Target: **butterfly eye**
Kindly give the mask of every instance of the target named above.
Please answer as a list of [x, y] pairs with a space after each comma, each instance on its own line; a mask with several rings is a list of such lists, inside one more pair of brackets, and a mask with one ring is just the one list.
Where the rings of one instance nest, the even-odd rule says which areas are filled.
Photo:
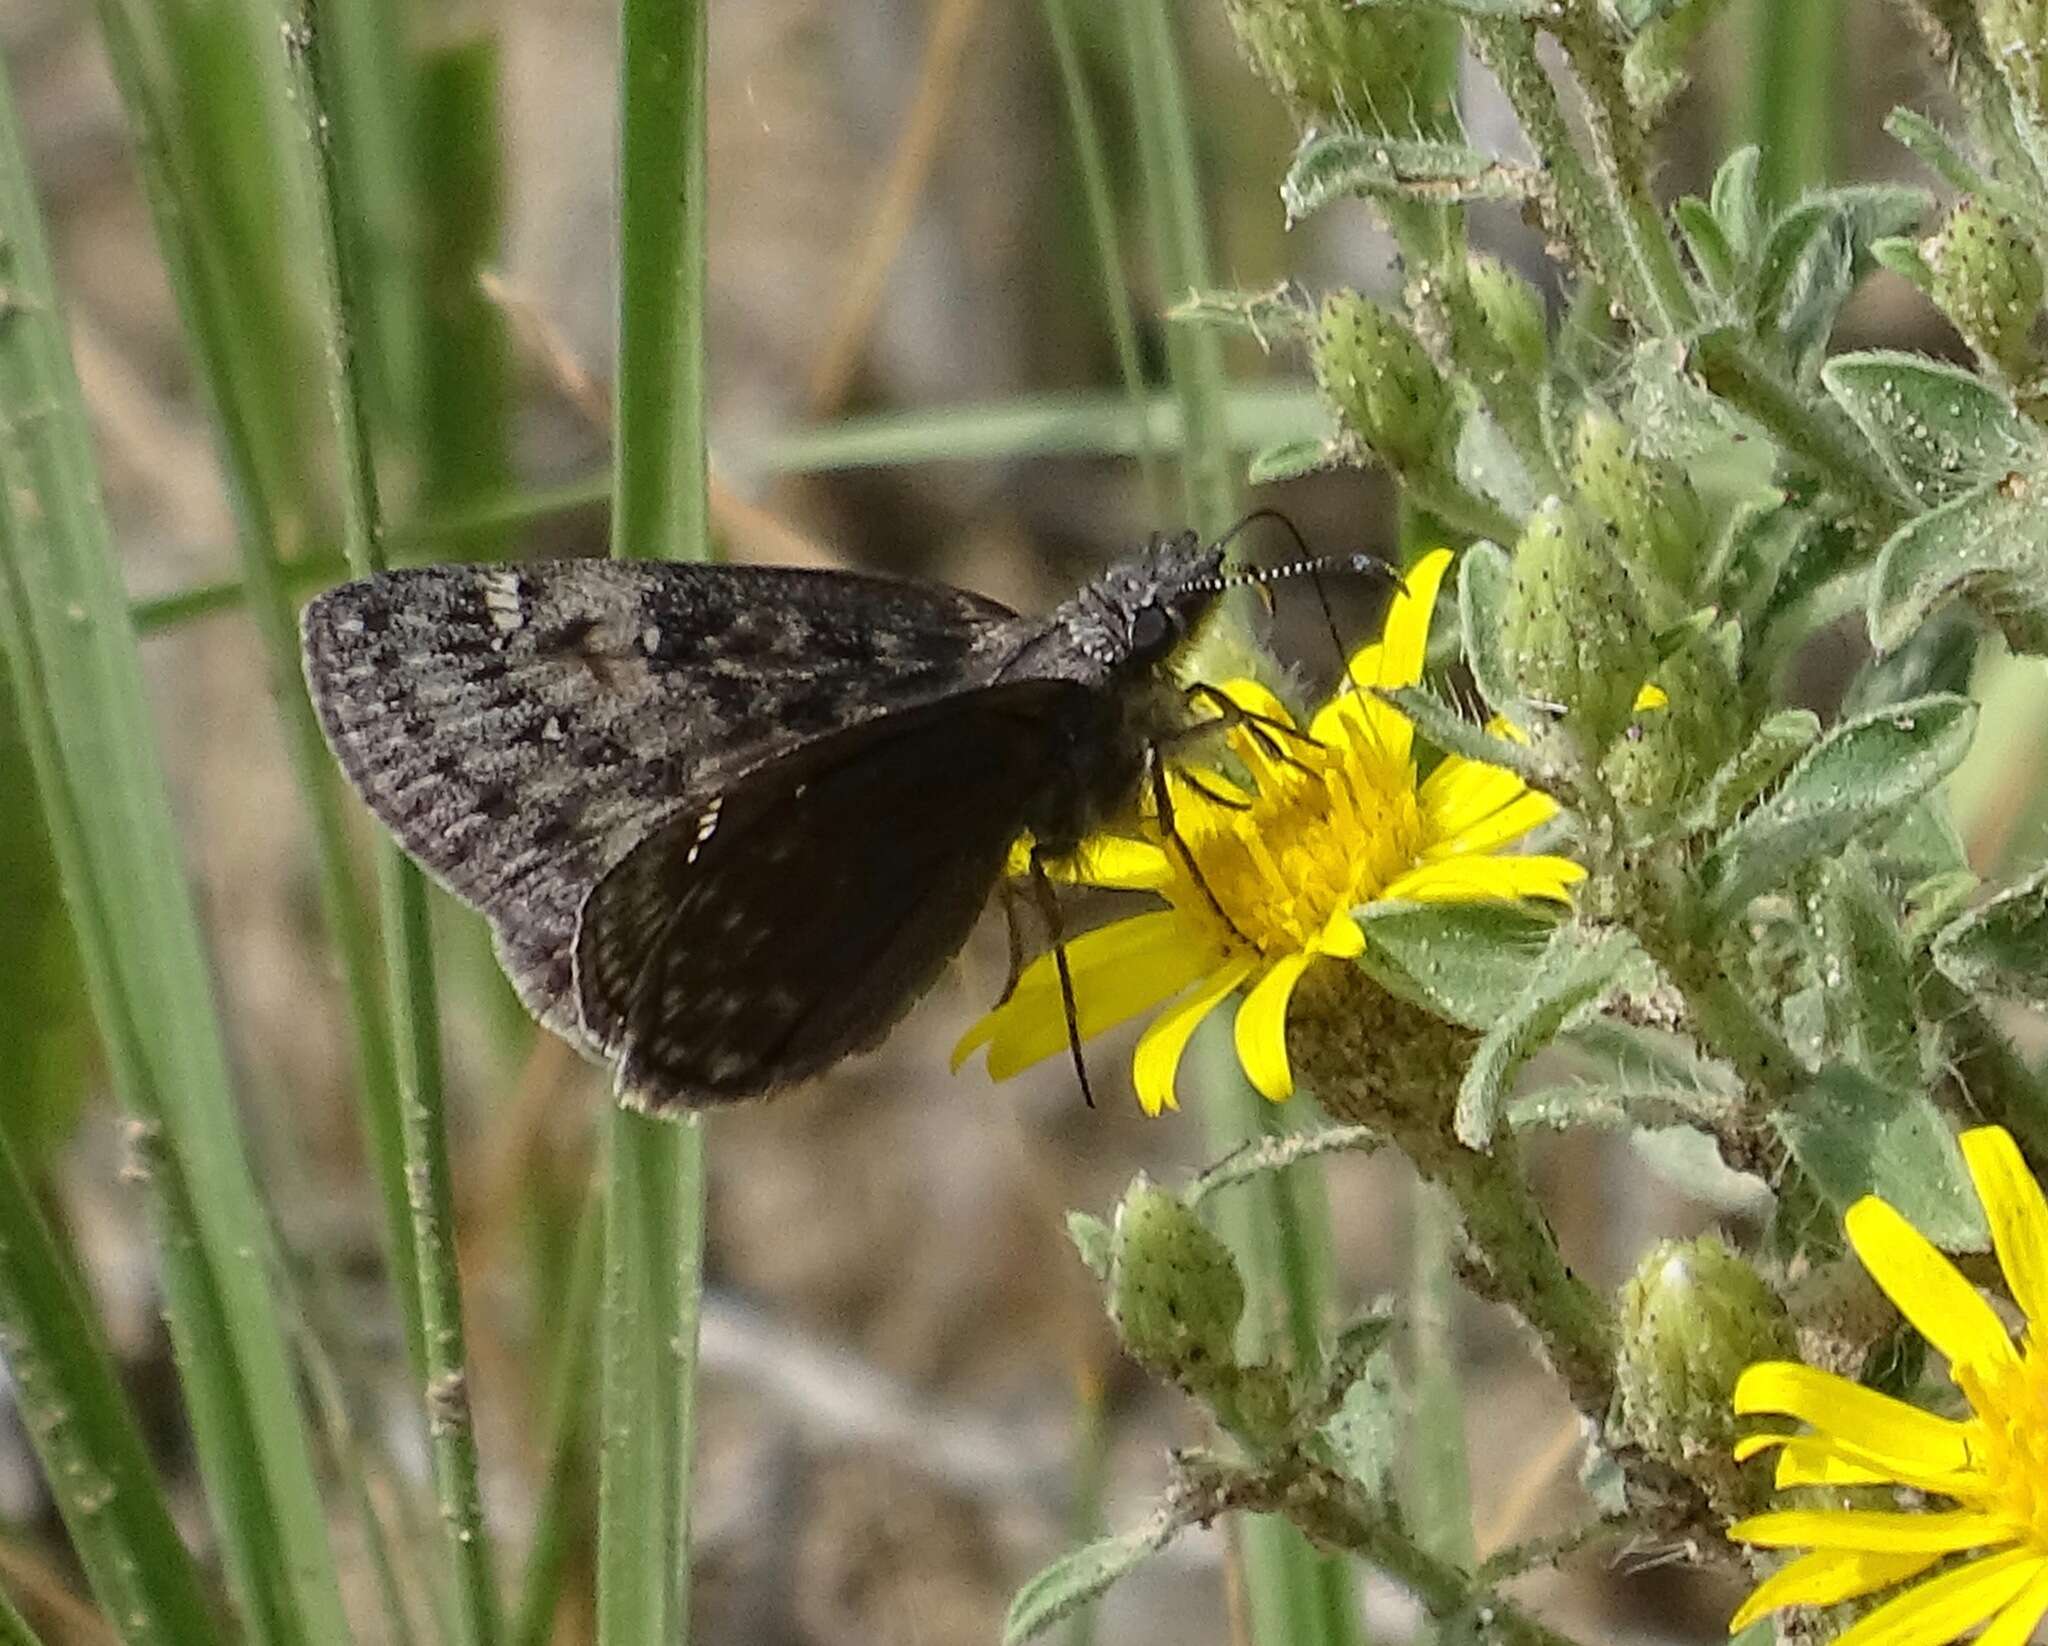
[[1158, 605], [1148, 605], [1138, 610], [1132, 620], [1129, 643], [1132, 654], [1139, 662], [1151, 663], [1163, 655], [1174, 639], [1175, 627], [1168, 613]]

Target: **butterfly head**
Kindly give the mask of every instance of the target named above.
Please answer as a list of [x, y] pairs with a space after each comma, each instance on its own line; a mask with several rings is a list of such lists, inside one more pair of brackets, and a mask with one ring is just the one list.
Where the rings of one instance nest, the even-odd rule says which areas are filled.
[[1117, 671], [1154, 669], [1165, 663], [1190, 639], [1213, 608], [1225, 586], [1221, 573], [1224, 550], [1220, 545], [1204, 544], [1194, 532], [1156, 536], [1138, 553], [1101, 573], [1071, 604], [1069, 619], [1075, 639], [1100, 663]]

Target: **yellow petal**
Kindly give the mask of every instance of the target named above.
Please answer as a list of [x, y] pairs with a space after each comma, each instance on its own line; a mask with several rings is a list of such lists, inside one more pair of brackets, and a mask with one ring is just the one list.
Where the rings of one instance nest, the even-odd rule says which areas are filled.
[[2005, 1606], [1990, 1625], [1977, 1637], [1975, 1646], [2024, 1646], [2048, 1609], [2048, 1566], [2033, 1575], [2019, 1595]]
[[1287, 1006], [1293, 989], [1313, 957], [1306, 954], [1286, 955], [1271, 966], [1239, 1004], [1233, 1025], [1237, 1057], [1253, 1088], [1270, 1101], [1284, 1101], [1292, 1095], [1293, 1087], [1285, 1034]]
[[2027, 1167], [2010, 1135], [2000, 1127], [1978, 1127], [1964, 1133], [1960, 1141], [1979, 1197], [1987, 1215], [1999, 1261], [2015, 1299], [2040, 1337], [2048, 1337], [2048, 1197]]
[[1134, 1056], [1133, 1074], [1138, 1100], [1146, 1112], [1153, 1115], [1178, 1106], [1173, 1091], [1175, 1076], [1187, 1043], [1199, 1021], [1252, 972], [1256, 962], [1248, 956], [1232, 960], [1185, 999], [1174, 1002], [1158, 1015], [1142, 1034]]
[[[1217, 958], [1207, 945], [1190, 940], [1186, 925], [1173, 911], [1156, 911], [1126, 919], [1078, 936], [1065, 944], [1083, 1039], [1151, 1009], [1201, 976]], [[988, 1072], [993, 1080], [1007, 1080], [1023, 1069], [1067, 1049], [1068, 1035], [1055, 958], [1047, 953], [1026, 967], [1009, 999], [975, 1023], [955, 1046], [952, 1062], [956, 1071], [981, 1046], [989, 1047]]]
[[1437, 842], [1429, 848], [1428, 856], [1456, 855], [1490, 851], [1514, 841], [1556, 815], [1558, 808], [1556, 802], [1546, 795], [1531, 791], [1495, 810], [1491, 815], [1471, 822], [1461, 830], [1439, 836]]
[[1403, 589], [1396, 594], [1384, 625], [1376, 676], [1366, 676], [1361, 669], [1352, 672], [1368, 684], [1383, 687], [1411, 686], [1421, 680], [1430, 624], [1440, 586], [1453, 557], [1449, 549], [1436, 549], [1422, 556], [1403, 574]]
[[1553, 856], [1495, 856], [1483, 854], [1425, 863], [1395, 878], [1382, 888], [1375, 901], [1451, 902], [1512, 900], [1527, 897], [1569, 902], [1568, 888], [1585, 878], [1586, 869], [1572, 860]]
[[1844, 1217], [1845, 1231], [1864, 1267], [1926, 1340], [1956, 1364], [1997, 1367], [2014, 1361], [2012, 1342], [1994, 1309], [1923, 1235], [1889, 1204], [1871, 1195], [1851, 1206]]
[[1667, 692], [1661, 687], [1653, 683], [1645, 683], [1639, 690], [1632, 706], [1634, 712], [1640, 712], [1668, 707], [1670, 699]]
[[1066, 873], [1053, 876], [1075, 883], [1114, 889], [1160, 891], [1172, 882], [1173, 874], [1165, 849], [1150, 842], [1119, 835], [1097, 834], [1084, 841], [1076, 851], [1060, 862]]
[[[1783, 1444], [1773, 1477], [1779, 1490], [1802, 1486], [1844, 1487], [1866, 1485], [1955, 1483], [1956, 1477], [1945, 1474], [1927, 1476], [1901, 1483], [1898, 1471], [1874, 1464], [1851, 1448], [1846, 1448], [1823, 1437], [1794, 1437]], [[1745, 1456], [1738, 1445], [1738, 1460]]]
[[1792, 1561], [1768, 1577], [1751, 1594], [1730, 1621], [1729, 1632], [1735, 1635], [1768, 1612], [1792, 1605], [1826, 1606], [1861, 1597], [1916, 1575], [1940, 1558], [1938, 1554], [1922, 1552], [1880, 1554], [1863, 1551], [1820, 1550]]
[[1334, 912], [1311, 947], [1315, 953], [1337, 959], [1351, 959], [1364, 952], [1366, 939], [1349, 910]]
[[1526, 792], [1522, 778], [1504, 768], [1456, 755], [1447, 755], [1418, 787], [1419, 808], [1435, 839], [1448, 839], [1488, 818]]
[[1800, 1419], [1857, 1448], [1877, 1465], [1894, 1462], [1917, 1474], [1961, 1472], [1971, 1466], [1967, 1426], [1935, 1415], [1817, 1368], [1782, 1361], [1753, 1364], [1739, 1378], [1732, 1401], [1737, 1415], [1778, 1414]]
[[1728, 1529], [1730, 1540], [1768, 1547], [1803, 1547], [1883, 1552], [1919, 1551], [1949, 1553], [2013, 1542], [2013, 1523], [2003, 1515], [1968, 1510], [1938, 1511], [1828, 1510], [1777, 1510], [1740, 1519]]
[[1877, 1608], [1836, 1638], [1835, 1646], [1944, 1646], [2016, 1598], [2039, 1572], [2043, 1557], [2023, 1547], [1961, 1566], [1912, 1587]]

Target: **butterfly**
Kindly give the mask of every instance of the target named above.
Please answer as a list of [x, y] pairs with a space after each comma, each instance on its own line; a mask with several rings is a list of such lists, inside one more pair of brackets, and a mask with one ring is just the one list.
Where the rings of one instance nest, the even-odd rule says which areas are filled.
[[314, 598], [301, 619], [307, 681], [325, 734], [347, 779], [408, 854], [491, 924], [499, 957], [523, 1001], [546, 1026], [614, 1068], [621, 1100], [655, 1110], [698, 1107], [777, 1092], [881, 1041], [962, 948], [1020, 838], [1056, 857], [1152, 792], [1164, 808], [1163, 753], [1196, 719], [1174, 667], [1227, 585], [1223, 543], [1159, 535], [1040, 618], [951, 587], [840, 571], [595, 560], [406, 568], [347, 583]]

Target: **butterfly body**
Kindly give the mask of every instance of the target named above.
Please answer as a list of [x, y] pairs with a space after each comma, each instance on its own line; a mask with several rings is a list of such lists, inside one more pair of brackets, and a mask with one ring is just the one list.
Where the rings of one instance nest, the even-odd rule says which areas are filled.
[[548, 1027], [617, 1067], [622, 1095], [656, 1108], [770, 1093], [881, 1039], [962, 946], [1019, 834], [1063, 851], [1133, 801], [1150, 753], [1186, 719], [1169, 663], [1216, 597], [1220, 553], [1186, 537], [1158, 540], [1039, 619], [956, 589], [848, 573], [608, 561], [433, 567], [387, 573], [332, 590], [308, 605], [302, 627], [309, 683], [326, 734], [350, 782], [411, 855], [492, 923], [502, 961], [523, 999]]

